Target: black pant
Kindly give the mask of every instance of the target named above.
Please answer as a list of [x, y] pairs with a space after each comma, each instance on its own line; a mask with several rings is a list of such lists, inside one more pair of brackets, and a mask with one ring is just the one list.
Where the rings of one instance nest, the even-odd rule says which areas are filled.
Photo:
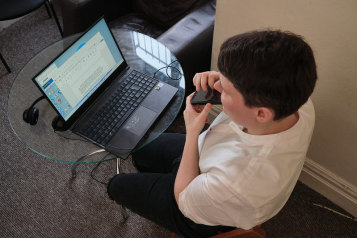
[[111, 179], [108, 186], [108, 193], [110, 198], [134, 212], [177, 234], [186, 237], [207, 237], [216, 235], [219, 230], [225, 232], [235, 229], [234, 227], [214, 226], [209, 226], [195, 223], [183, 215], [179, 209], [174, 196], [174, 185], [176, 176], [180, 163], [185, 142], [185, 134], [175, 134], [167, 133], [160, 136], [148, 145], [136, 152], [132, 154], [134, 164], [140, 173], [120, 174]]

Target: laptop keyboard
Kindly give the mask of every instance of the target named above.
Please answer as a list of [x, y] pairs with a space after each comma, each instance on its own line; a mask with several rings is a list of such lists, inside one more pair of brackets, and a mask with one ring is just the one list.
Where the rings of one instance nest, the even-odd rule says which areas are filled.
[[151, 90], [159, 81], [143, 74], [137, 71], [132, 71], [132, 73], [128, 76], [124, 82], [108, 100], [105, 104], [84, 126], [79, 132], [81, 134], [104, 146], [113, 135], [121, 126]]

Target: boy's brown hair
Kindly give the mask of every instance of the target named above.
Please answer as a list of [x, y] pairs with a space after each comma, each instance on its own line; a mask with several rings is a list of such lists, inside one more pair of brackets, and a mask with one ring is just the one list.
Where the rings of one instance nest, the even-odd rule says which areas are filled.
[[317, 77], [316, 65], [312, 49], [304, 40], [304, 38], [290, 32], [283, 32], [279, 30], [266, 30], [264, 31], [254, 31], [234, 36], [228, 39], [222, 44], [218, 60], [218, 67], [220, 71], [227, 79], [231, 81], [236, 89], [242, 94], [246, 106], [251, 107], [264, 107], [271, 108], [274, 112], [274, 120], [279, 120], [291, 115], [297, 111], [302, 105], [306, 103], [313, 91], [316, 83]]

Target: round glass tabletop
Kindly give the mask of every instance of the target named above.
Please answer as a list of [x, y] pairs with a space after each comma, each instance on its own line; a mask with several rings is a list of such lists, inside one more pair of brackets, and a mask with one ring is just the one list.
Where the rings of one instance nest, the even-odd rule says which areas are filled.
[[[41, 51], [24, 66], [15, 79], [9, 93], [8, 100], [8, 118], [11, 126], [14, 132], [17, 136], [28, 148], [41, 155], [47, 158], [63, 162], [74, 163], [94, 163], [116, 159], [117, 157], [107, 152], [99, 153], [93, 153], [101, 148], [73, 133], [69, 130], [64, 132], [54, 132], [51, 124], [53, 119], [57, 114], [45, 99], [34, 105], [39, 109], [40, 113], [37, 125], [32, 126], [23, 120], [23, 112], [38, 98], [42, 95], [31, 79], [43, 69], [43, 68], [76, 40], [82, 34], [78, 34], [66, 38], [55, 43]], [[176, 117], [181, 107], [184, 100], [185, 82], [183, 71], [175, 56], [164, 45], [152, 38], [140, 33], [122, 29], [111, 30], [129, 66], [143, 73], [156, 78], [177, 88], [178, 91], [170, 103], [151, 127], [146, 135], [139, 143], [134, 150], [138, 150], [148, 144], [155, 139], [169, 127]], [[77, 159], [92, 153], [93, 154], [80, 161]], [[169, 65], [174, 67], [163, 68]]]

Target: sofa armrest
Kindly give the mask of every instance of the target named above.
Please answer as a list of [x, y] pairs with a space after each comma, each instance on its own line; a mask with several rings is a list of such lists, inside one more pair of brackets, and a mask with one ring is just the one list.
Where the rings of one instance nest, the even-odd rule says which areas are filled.
[[125, 0], [61, 0], [60, 4], [62, 15], [63, 23], [63, 27], [64, 37], [77, 33], [85, 31], [87, 29], [96, 21], [102, 16], [104, 15], [108, 23], [113, 20], [131, 11], [132, 9], [132, 5], [131, 1]]
[[215, 20], [216, 0], [211, 0], [200, 6], [177, 23], [159, 37], [156, 39], [167, 47], [176, 57], [179, 61], [184, 71], [186, 83], [186, 96], [195, 90], [192, 80], [196, 73], [210, 70], [212, 49], [213, 35], [214, 24]]

